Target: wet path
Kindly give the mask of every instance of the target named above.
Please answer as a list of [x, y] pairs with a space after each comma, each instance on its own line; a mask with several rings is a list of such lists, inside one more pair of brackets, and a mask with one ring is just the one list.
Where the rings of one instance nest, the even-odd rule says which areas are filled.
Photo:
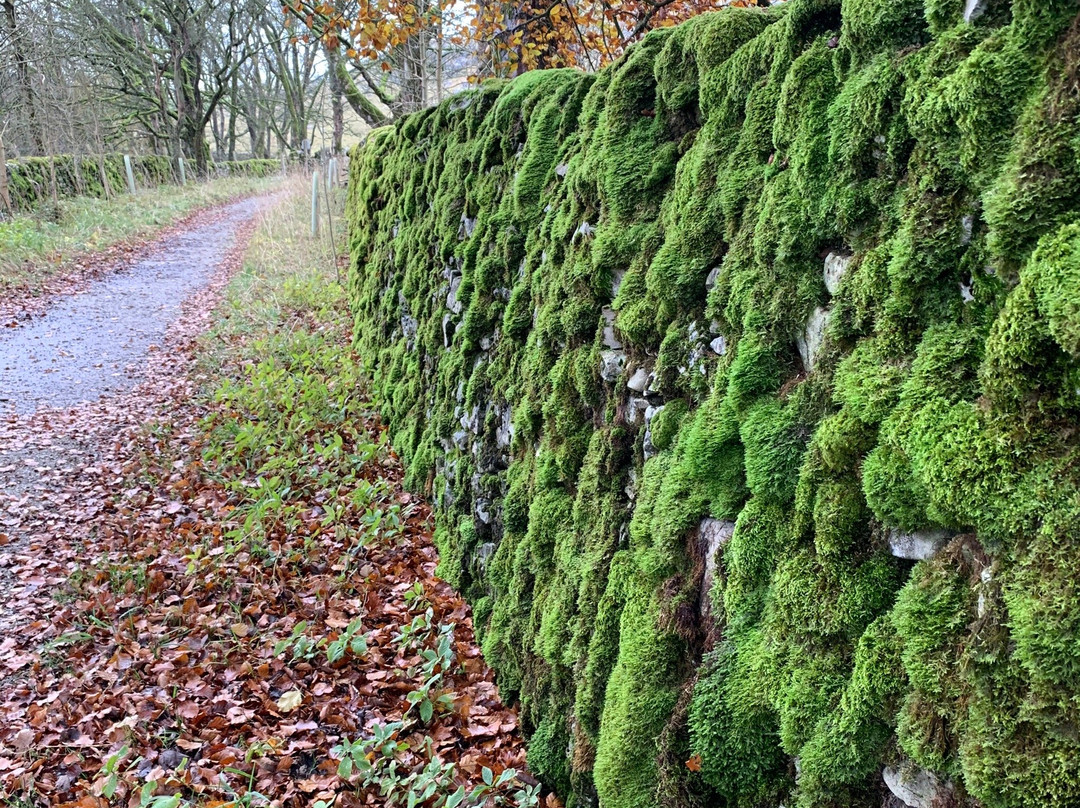
[[161, 350], [168, 325], [179, 315], [182, 302], [208, 282], [231, 245], [238, 225], [251, 220], [263, 201], [248, 199], [220, 208], [211, 220], [162, 241], [151, 254], [123, 270], [93, 284], [83, 292], [58, 299], [43, 316], [17, 328], [0, 332], [0, 412], [31, 413], [42, 407], [66, 407], [132, 389], [140, 380], [148, 353]]

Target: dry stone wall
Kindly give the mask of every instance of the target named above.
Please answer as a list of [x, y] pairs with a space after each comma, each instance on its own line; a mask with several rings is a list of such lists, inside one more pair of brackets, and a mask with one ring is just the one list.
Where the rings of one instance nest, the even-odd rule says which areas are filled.
[[504, 695], [520, 703], [532, 769], [573, 806], [1059, 806], [1080, 805], [1080, 539], [1080, 8], [1075, 1], [793, 0], [769, 9], [730, 9], [651, 34], [598, 75], [546, 70], [482, 86], [374, 133], [351, 161], [349, 215], [356, 339], [411, 485], [435, 500], [442, 574], [471, 598], [477, 630]]

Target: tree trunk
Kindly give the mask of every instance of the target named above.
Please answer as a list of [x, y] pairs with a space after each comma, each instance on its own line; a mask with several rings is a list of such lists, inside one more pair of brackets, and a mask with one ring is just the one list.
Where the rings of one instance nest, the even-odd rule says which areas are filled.
[[11, 42], [18, 81], [26, 104], [26, 118], [29, 129], [30, 140], [35, 154], [45, 154], [45, 149], [43, 133], [37, 117], [35, 95], [30, 76], [29, 63], [22, 46], [16, 18], [15, 0], [2, 0], [5, 22]]

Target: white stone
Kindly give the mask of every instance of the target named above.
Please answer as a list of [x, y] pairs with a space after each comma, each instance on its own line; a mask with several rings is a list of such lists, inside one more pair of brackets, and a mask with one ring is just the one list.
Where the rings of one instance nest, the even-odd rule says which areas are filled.
[[804, 367], [808, 373], [813, 371], [824, 340], [825, 331], [828, 320], [829, 310], [819, 306], [814, 309], [808, 320], [803, 334], [798, 337], [796, 341], [799, 353], [802, 359]]
[[892, 794], [910, 808], [931, 808], [936, 805], [947, 804], [947, 796], [952, 790], [951, 784], [941, 780], [933, 773], [916, 765], [908, 760], [895, 766], [886, 766], [883, 771], [883, 779]]
[[504, 404], [500, 410], [499, 415], [499, 422], [496, 428], [496, 443], [499, 449], [504, 449], [509, 448], [512, 442], [514, 431], [512, 421], [512, 416], [510, 404]]
[[707, 614], [711, 601], [710, 594], [715, 577], [717, 564], [717, 553], [732, 537], [735, 527], [735, 522], [727, 520], [719, 520], [709, 517], [701, 519], [698, 528], [699, 539], [702, 545], [705, 566], [701, 590], [701, 610], [703, 615]]
[[838, 292], [841, 280], [846, 273], [852, 261], [853, 257], [848, 255], [844, 255], [830, 252], [825, 259], [824, 268], [824, 283], [830, 295], [834, 295]]
[[625, 353], [620, 350], [609, 350], [601, 352], [601, 378], [608, 382], [614, 382], [622, 372], [626, 359]]
[[720, 267], [718, 266], [711, 269], [707, 276], [705, 283], [706, 290], [710, 290], [714, 288], [718, 278]]
[[566, 176], [568, 169], [568, 165], [565, 163], [561, 163], [556, 166], [555, 171], [556, 175], [561, 178]]
[[631, 376], [627, 383], [629, 389], [642, 394], [646, 389], [651, 375], [644, 367], [638, 367]]
[[949, 531], [942, 529], [931, 529], [915, 531], [902, 531], [891, 527], [887, 533], [890, 551], [893, 556], [910, 560], [925, 560], [934, 556], [948, 542], [952, 535]]
[[716, 354], [723, 357], [726, 353], [726, 339], [722, 336], [718, 336], [710, 342], [710, 349]]
[[969, 279], [967, 283], [961, 281], [959, 287], [962, 299], [966, 303], [974, 302], [975, 298], [973, 292], [973, 280]]

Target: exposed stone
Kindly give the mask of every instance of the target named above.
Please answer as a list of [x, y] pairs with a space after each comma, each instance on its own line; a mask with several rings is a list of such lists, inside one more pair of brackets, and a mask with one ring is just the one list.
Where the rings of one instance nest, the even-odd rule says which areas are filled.
[[451, 345], [454, 333], [456, 329], [454, 325], [453, 318], [451, 314], [444, 314], [442, 322], [442, 330], [444, 345], [445, 348], [449, 348]]
[[910, 808], [931, 808], [935, 806], [948, 804], [953, 789], [950, 782], [939, 779], [934, 773], [920, 767], [909, 761], [905, 761], [895, 766], [886, 766], [883, 771], [883, 779], [890, 792]]
[[989, 5], [989, 0], [966, 0], [963, 18], [965, 22], [970, 23], [977, 19], [985, 13]]
[[819, 306], [814, 309], [808, 320], [803, 334], [798, 337], [796, 341], [799, 353], [802, 359], [804, 367], [808, 373], [813, 371], [822, 345], [828, 320], [829, 310]]
[[593, 235], [594, 229], [590, 223], [584, 220], [575, 231], [571, 239], [571, 243], [576, 243], [579, 239], [583, 240], [589, 238]]
[[[631, 467], [627, 476], [627, 483], [624, 488], [624, 492], [629, 500], [633, 501], [636, 497], [637, 487], [637, 474], [635, 469]], [[620, 531], [620, 546], [626, 546], [627, 542], [624, 534], [628, 534], [627, 524], [624, 522]]]
[[462, 276], [456, 273], [450, 277], [450, 284], [446, 299], [446, 304], [448, 309], [455, 314], [460, 314], [463, 307], [462, 303], [458, 300], [457, 293], [461, 284]]
[[458, 430], [453, 433], [452, 439], [454, 444], [459, 450], [467, 449], [469, 433], [464, 430]]
[[735, 522], [727, 520], [720, 520], [710, 517], [706, 517], [701, 520], [698, 527], [698, 534], [702, 549], [705, 567], [702, 581], [700, 602], [702, 615], [707, 615], [711, 602], [710, 595], [715, 577], [717, 564], [717, 553], [732, 537], [735, 527]]
[[705, 286], [707, 290], [712, 290], [716, 285], [720, 269], [720, 267], [718, 266], [712, 268], [706, 277]]
[[612, 275], [611, 290], [611, 297], [613, 301], [616, 297], [624, 279], [626, 272], [625, 270], [620, 269], [614, 271]]
[[644, 459], [647, 460], [656, 454], [657, 450], [652, 442], [651, 421], [657, 414], [663, 410], [664, 405], [654, 406], [650, 405], [644, 410], [645, 432], [643, 439], [643, 451]]
[[475, 218], [470, 219], [467, 215], [463, 214], [461, 218], [461, 224], [459, 230], [459, 239], [462, 239], [471, 237], [475, 229], [476, 222]]
[[566, 176], [568, 169], [568, 165], [565, 163], [561, 163], [556, 166], [555, 171], [556, 175], [561, 178]]
[[830, 295], [834, 295], [838, 292], [841, 281], [848, 269], [853, 259], [851, 255], [845, 255], [830, 252], [825, 259], [824, 268], [824, 283]]
[[605, 321], [605, 325], [603, 331], [603, 343], [606, 348], [615, 349], [621, 348], [622, 344], [616, 336], [614, 328], [616, 313], [611, 307], [604, 307], [602, 310], [602, 315]]
[[961, 296], [964, 302], [967, 303], [973, 302], [975, 299], [973, 292], [973, 280], [969, 276], [966, 281], [961, 281], [959, 285]]
[[932, 557], [948, 542], [953, 534], [943, 529], [931, 529], [915, 531], [902, 531], [891, 527], [887, 533], [887, 537], [890, 550], [893, 556], [910, 560], [924, 560]]
[[476, 499], [474, 506], [474, 510], [477, 518], [484, 524], [490, 524], [491, 519], [490, 510], [491, 502], [487, 499], [482, 497]]
[[488, 565], [497, 548], [495, 542], [486, 542], [478, 546], [475, 556], [481, 574], [485, 573]]
[[647, 369], [643, 367], [638, 367], [631, 376], [627, 383], [629, 389], [639, 393], [644, 393], [648, 385], [651, 375]]
[[512, 442], [514, 431], [512, 421], [512, 412], [510, 404], [504, 404], [499, 410], [499, 420], [496, 429], [496, 443], [498, 448], [503, 449], [509, 448]]
[[601, 378], [608, 382], [613, 382], [617, 380], [623, 369], [626, 359], [625, 353], [620, 350], [606, 350], [601, 353]]
[[962, 231], [960, 243], [963, 246], [970, 244], [973, 235], [974, 217], [971, 213], [962, 217], [961, 222]]
[[643, 397], [632, 396], [628, 399], [627, 406], [627, 422], [632, 424], [637, 422], [649, 407], [649, 402]]
[[727, 347], [726, 344], [726, 339], [722, 336], [718, 336], [710, 342], [709, 348], [715, 353], [720, 356], [725, 356]]

